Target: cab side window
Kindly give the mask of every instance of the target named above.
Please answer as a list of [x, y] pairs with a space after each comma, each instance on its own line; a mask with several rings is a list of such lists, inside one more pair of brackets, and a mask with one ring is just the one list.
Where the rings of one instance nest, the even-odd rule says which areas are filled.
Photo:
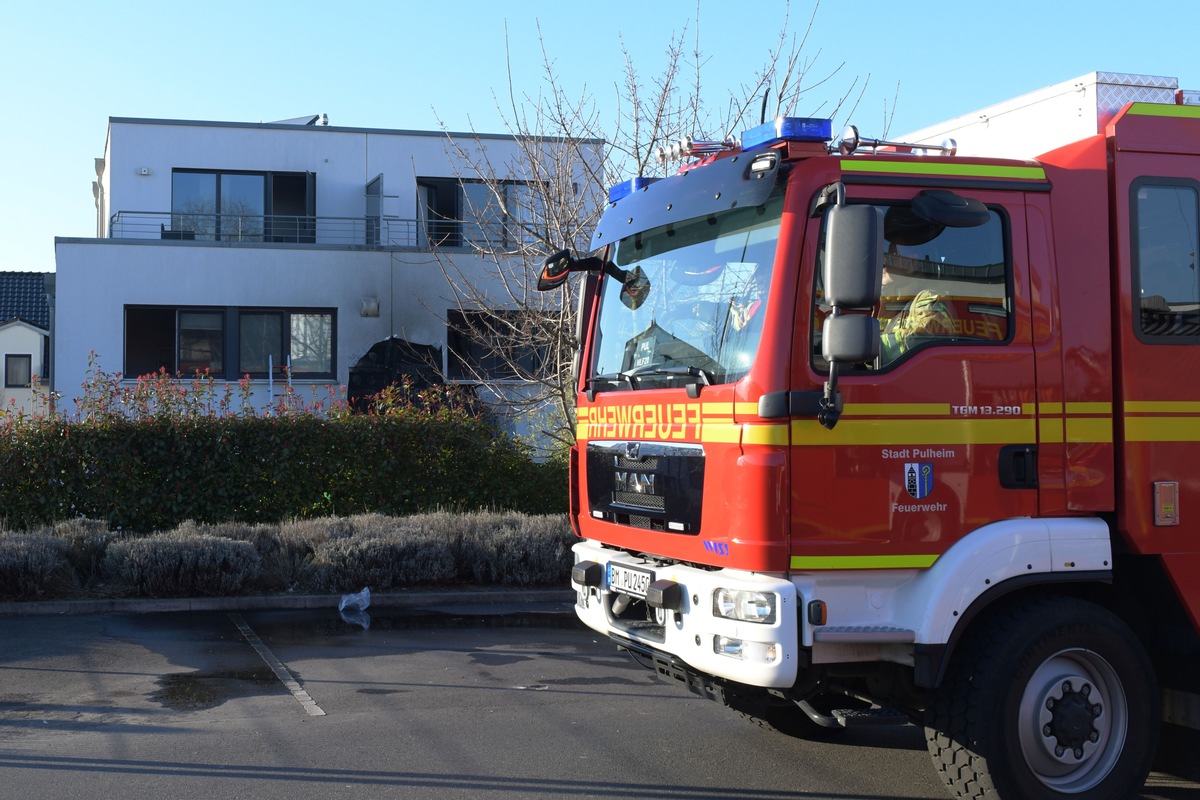
[[1133, 188], [1132, 206], [1135, 314], [1140, 338], [1147, 341], [1178, 342], [1183, 336], [1200, 340], [1200, 280], [1196, 265], [1198, 221], [1200, 217], [1200, 205], [1196, 183], [1185, 181], [1161, 179], [1136, 182]]
[[[883, 369], [921, 349], [948, 344], [1007, 342], [1010, 328], [1009, 270], [1005, 245], [1005, 227], [1000, 213], [991, 209], [986, 224], [964, 228], [946, 227], [919, 218], [908, 205], [879, 206], [884, 218], [883, 284], [881, 301], [875, 312], [880, 328], [880, 358], [876, 363], [861, 366], [868, 369]], [[821, 325], [820, 286], [814, 323]], [[819, 362], [819, 340], [816, 353]]]

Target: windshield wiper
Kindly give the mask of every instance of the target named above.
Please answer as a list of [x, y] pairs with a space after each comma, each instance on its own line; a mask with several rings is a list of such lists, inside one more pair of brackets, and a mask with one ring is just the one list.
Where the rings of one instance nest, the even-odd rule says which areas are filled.
[[712, 376], [710, 372], [702, 368], [691, 365], [675, 365], [669, 366], [655, 365], [651, 367], [644, 367], [637, 371], [637, 375], [653, 374], [658, 375], [682, 375], [701, 378], [701, 385], [713, 385]]
[[586, 393], [589, 401], [593, 401], [597, 391], [596, 384], [600, 382], [616, 384], [625, 383], [631, 390], [635, 388], [633, 382], [629, 376], [622, 372], [617, 373], [606, 373], [595, 375], [590, 377], [587, 384]]
[[592, 376], [588, 383], [587, 393], [589, 401], [594, 399], [597, 381], [617, 384], [624, 383], [632, 390], [636, 390], [641, 378], [648, 375], [684, 376], [698, 378], [696, 382], [688, 384], [688, 396], [694, 398], [698, 396], [698, 389], [700, 385], [710, 386], [714, 384], [712, 374], [705, 369], [691, 365], [668, 365], [662, 363], [641, 366], [617, 373], [608, 373]]

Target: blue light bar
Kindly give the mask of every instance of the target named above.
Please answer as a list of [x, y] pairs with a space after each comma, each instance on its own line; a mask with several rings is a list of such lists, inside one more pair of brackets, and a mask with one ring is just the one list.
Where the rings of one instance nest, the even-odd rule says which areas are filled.
[[746, 131], [742, 134], [742, 150], [747, 151], [761, 146], [772, 145], [783, 141], [806, 142], [827, 142], [832, 140], [832, 120], [813, 118], [781, 117]]
[[647, 177], [636, 177], [628, 181], [615, 185], [609, 189], [609, 203], [614, 204], [623, 198], [636, 191], [640, 191], [660, 179], [659, 178]]

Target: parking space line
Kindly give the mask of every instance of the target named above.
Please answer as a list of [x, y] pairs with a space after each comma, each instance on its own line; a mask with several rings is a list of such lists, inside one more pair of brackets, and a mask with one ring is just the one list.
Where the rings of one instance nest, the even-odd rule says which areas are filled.
[[299, 684], [287, 668], [272, 653], [238, 613], [232, 612], [228, 615], [244, 637], [301, 705], [309, 716], [322, 716], [326, 714]]

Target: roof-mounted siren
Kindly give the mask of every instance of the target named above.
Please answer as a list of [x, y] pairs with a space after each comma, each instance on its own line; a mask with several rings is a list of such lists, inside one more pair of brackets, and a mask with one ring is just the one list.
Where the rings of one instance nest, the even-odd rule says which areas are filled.
[[957, 142], [953, 139], [946, 139], [939, 145], [909, 143], [888, 141], [880, 139], [870, 139], [861, 137], [856, 126], [849, 125], [843, 131], [833, 151], [843, 156], [848, 156], [853, 154], [863, 147], [868, 147], [875, 151], [882, 147], [902, 148], [901, 152], [906, 152], [917, 155], [922, 155], [933, 152], [948, 156], [954, 156], [957, 151]]
[[667, 163], [693, 157], [701, 158], [710, 155], [733, 149], [738, 145], [736, 141], [731, 135], [720, 141], [712, 140], [696, 140], [691, 135], [665, 146], [659, 147], [657, 152], [658, 160], [662, 163]]

